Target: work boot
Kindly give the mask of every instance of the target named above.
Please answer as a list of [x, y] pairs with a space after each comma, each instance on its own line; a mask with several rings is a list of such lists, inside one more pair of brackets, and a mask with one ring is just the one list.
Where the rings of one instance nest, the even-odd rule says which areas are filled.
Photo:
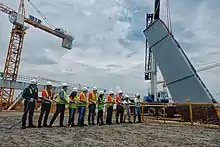
[[71, 124], [69, 120], [68, 122], [68, 126], [72, 125]]
[[21, 129], [26, 129], [26, 126], [22, 126]]
[[48, 127], [48, 125], [46, 124], [44, 124], [43, 127]]
[[138, 122], [141, 123], [142, 123], [141, 116], [140, 114], [138, 117]]
[[32, 124], [28, 125], [28, 128], [36, 128], [36, 126]]

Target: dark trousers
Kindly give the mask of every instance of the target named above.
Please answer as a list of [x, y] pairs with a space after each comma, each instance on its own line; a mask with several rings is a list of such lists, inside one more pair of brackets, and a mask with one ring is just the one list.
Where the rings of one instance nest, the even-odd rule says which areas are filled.
[[113, 110], [113, 106], [109, 106], [107, 109], [107, 113], [106, 124], [112, 124], [112, 116]]
[[30, 102], [29, 100], [25, 100], [24, 103], [24, 112], [22, 118], [22, 126], [26, 126], [27, 114], [29, 115], [29, 119], [28, 117], [29, 121], [29, 126], [32, 126], [33, 124], [33, 117], [35, 105], [35, 102]]
[[78, 123], [80, 125], [84, 125], [84, 119], [86, 110], [86, 106], [79, 106], [79, 108], [78, 106], [79, 110]]
[[88, 119], [88, 123], [91, 124], [91, 120], [90, 122], [92, 116], [92, 124], [94, 124], [95, 114], [96, 108], [96, 104], [90, 104], [89, 107], [89, 112]]
[[69, 108], [69, 115], [68, 126], [71, 126], [69, 125], [74, 126], [74, 120], [76, 109], [77, 108]]
[[[103, 110], [98, 110], [97, 123], [98, 124], [103, 125], [104, 124], [103, 121]], [[100, 120], [100, 124], [99, 122]]]
[[52, 126], [58, 115], [60, 114], [60, 121], [59, 125], [62, 126], [64, 126], [63, 122], [64, 120], [65, 104], [57, 104], [56, 107], [56, 111], [53, 116], [50, 122], [49, 126]]
[[118, 118], [120, 114], [120, 123], [124, 122], [123, 121], [123, 116], [124, 110], [123, 106], [119, 105], [117, 105], [116, 110], [116, 123], [119, 123]]
[[38, 126], [41, 126], [42, 121], [43, 117], [44, 114], [43, 126], [47, 126], [47, 122], [51, 107], [51, 103], [49, 103], [43, 102], [41, 108], [40, 116], [39, 117], [38, 122]]

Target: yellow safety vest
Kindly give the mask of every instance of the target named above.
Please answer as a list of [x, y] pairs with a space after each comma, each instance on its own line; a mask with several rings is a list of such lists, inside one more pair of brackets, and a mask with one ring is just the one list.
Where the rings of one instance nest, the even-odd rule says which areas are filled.
[[90, 92], [92, 93], [92, 100], [95, 104], [97, 100], [97, 94], [94, 94], [94, 92]]
[[[80, 98], [82, 94], [83, 96], [83, 101], [86, 103], [87, 103], [87, 99], [86, 95], [82, 92], [81, 94], [80, 92]], [[86, 106], [87, 104], [79, 104], [79, 106]]]
[[[72, 108], [76, 108], [76, 103], [70, 103], [69, 107]], [[75, 96], [74, 99], [75, 102], [78, 102], [79, 101], [79, 97], [77, 96]]]
[[[66, 104], [66, 102], [69, 102], [69, 98], [66, 92], [62, 88], [61, 91], [58, 93], [56, 101], [57, 101], [57, 103], [59, 103], [59, 104]], [[60, 93], [62, 91], [64, 92], [64, 100], [60, 98]], [[64, 101], [65, 100], [65, 101]]]

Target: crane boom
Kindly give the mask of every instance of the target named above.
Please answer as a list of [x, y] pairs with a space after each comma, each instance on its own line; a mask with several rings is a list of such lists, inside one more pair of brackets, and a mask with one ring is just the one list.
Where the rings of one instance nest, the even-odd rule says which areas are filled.
[[[62, 47], [66, 48], [67, 49], [71, 49], [72, 47], [72, 42], [75, 38], [70, 35], [63, 33], [65, 32], [58, 31], [44, 25], [29, 18], [25, 17], [24, 18], [24, 22], [39, 29], [44, 31], [48, 33], [58, 37], [64, 40], [62, 42]], [[1, 3], [0, 4], [0, 11], [1, 11], [15, 18], [17, 18], [18, 14], [16, 11]], [[23, 11], [24, 13], [24, 10]]]
[[5, 12], [3, 13], [10, 14], [13, 10], [14, 12], [14, 10], [6, 6], [1, 3], [0, 4], [0, 11]]
[[[11, 34], [10, 43], [9, 41], [8, 51], [5, 64], [3, 78], [5, 80], [17, 81], [19, 67], [21, 56], [25, 32], [27, 28], [24, 24], [25, 23], [26, 23], [39, 29], [58, 37], [62, 39], [62, 47], [66, 48], [67, 49], [71, 49], [72, 47], [72, 42], [74, 39], [72, 36], [66, 33], [60, 29], [53, 29], [41, 24], [41, 21], [37, 21], [35, 20], [40, 20], [30, 15], [30, 18], [25, 17], [25, 15], [24, 0], [20, 0], [20, 3], [18, 12], [15, 11], [7, 6], [6, 6], [1, 3], [0, 4], [0, 11], [1, 11], [9, 15], [9, 19], [13, 26]], [[13, 100], [14, 94], [14, 89], [12, 88], [9, 89], [5, 88], [1, 88], [0, 93], [0, 104], [4, 104], [3, 100], [6, 101], [6, 108], [9, 107]]]

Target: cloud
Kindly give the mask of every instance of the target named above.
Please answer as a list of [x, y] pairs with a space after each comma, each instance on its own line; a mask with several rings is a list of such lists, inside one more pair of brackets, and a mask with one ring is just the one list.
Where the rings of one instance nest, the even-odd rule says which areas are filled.
[[[87, 85], [110, 88], [114, 88], [118, 85], [128, 92], [138, 92], [146, 95], [149, 84], [144, 79], [144, 57], [145, 39], [142, 32], [145, 27], [145, 16], [147, 12], [151, 13], [153, 10], [153, 1], [149, 0], [109, 0], [103, 0], [98, 2], [94, 0], [61, 0], [57, 1], [53, 0], [47, 1], [40, 0], [33, 2], [41, 11], [55, 26], [65, 29], [77, 39], [74, 40], [72, 50], [68, 51], [62, 48], [60, 39], [33, 27], [29, 28], [26, 33], [22, 54], [22, 60], [20, 68], [20, 74], [31, 76], [41, 76], [62, 81], [67, 81]], [[219, 55], [219, 36], [220, 32], [219, 27], [220, 19], [216, 16], [220, 11], [217, 6], [218, 0], [199, 0], [197, 1], [186, 0], [182, 1], [171, 1], [172, 27], [174, 36], [179, 40], [180, 44], [196, 68], [214, 62], [220, 62]], [[8, 18], [5, 14], [0, 13], [0, 68], [3, 69], [5, 56], [7, 52], [8, 44], [12, 25], [9, 23]], [[218, 68], [205, 72], [199, 73], [213, 95], [219, 92], [219, 84], [217, 81], [220, 71]], [[18, 2], [13, 0], [2, 0], [1, 2], [16, 10], [18, 6]], [[165, 0], [161, 0], [161, 17], [166, 23], [166, 5]], [[40, 18], [40, 17], [27, 1], [26, 6], [28, 13]], [[163, 79], [159, 76], [158, 79]]]

